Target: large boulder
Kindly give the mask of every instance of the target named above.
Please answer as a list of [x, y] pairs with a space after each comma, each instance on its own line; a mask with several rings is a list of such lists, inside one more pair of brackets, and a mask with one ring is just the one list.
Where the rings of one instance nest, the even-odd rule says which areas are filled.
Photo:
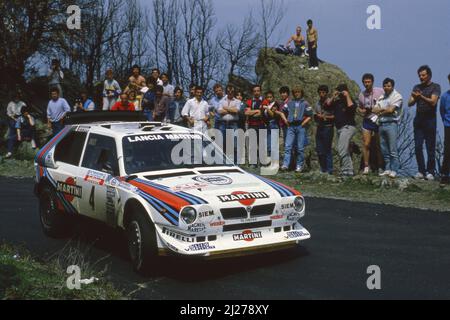
[[308, 70], [308, 57], [300, 57], [296, 56], [279, 54], [273, 49], [261, 50], [256, 66], [256, 72], [264, 91], [271, 90], [277, 95], [280, 87], [287, 86], [291, 88], [296, 85], [300, 85], [304, 89], [306, 100], [312, 104], [316, 103], [318, 99], [317, 89], [321, 84], [328, 85], [331, 91], [342, 83], [346, 83], [353, 98], [357, 98], [360, 92], [360, 89], [357, 83], [349, 78], [347, 74], [337, 66], [326, 62], [321, 63], [318, 71], [312, 71]]

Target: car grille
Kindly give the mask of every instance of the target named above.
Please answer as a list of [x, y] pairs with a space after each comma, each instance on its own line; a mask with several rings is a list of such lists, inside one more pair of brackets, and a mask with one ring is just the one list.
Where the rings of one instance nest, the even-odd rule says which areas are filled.
[[262, 205], [253, 207], [253, 208], [250, 215], [252, 218], [257, 217], [269, 216], [273, 214], [275, 208], [275, 204], [268, 204], [266, 205]]
[[246, 208], [241, 207], [235, 208], [229, 208], [221, 209], [221, 213], [225, 221], [226, 220], [244, 219], [251, 218], [255, 218], [260, 217], [269, 216], [273, 214], [275, 208], [275, 204], [268, 204], [264, 205], [261, 205], [253, 207], [249, 216]]
[[272, 221], [258, 221], [260, 222], [248, 223], [229, 225], [225, 225], [223, 228], [223, 232], [238, 231], [242, 230], [253, 229], [271, 227], [272, 225]]
[[221, 213], [224, 219], [225, 220], [244, 219], [248, 218], [248, 214], [246, 208], [239, 207], [241, 208], [231, 208], [221, 209]]

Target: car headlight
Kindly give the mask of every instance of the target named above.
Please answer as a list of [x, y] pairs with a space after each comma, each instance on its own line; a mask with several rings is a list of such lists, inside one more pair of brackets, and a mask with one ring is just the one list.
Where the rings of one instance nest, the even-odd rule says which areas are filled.
[[196, 221], [197, 217], [197, 212], [194, 208], [190, 207], [186, 207], [181, 211], [180, 215], [184, 222], [188, 225], [192, 224]]
[[303, 197], [299, 196], [300, 197], [296, 197], [294, 201], [294, 208], [296, 212], [302, 212], [304, 210], [305, 206], [305, 201]]

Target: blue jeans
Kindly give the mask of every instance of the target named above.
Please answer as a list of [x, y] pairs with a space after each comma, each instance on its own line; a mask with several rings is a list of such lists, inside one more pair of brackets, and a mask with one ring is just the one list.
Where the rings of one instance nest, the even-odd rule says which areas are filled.
[[[417, 117], [414, 121], [414, 128], [415, 150], [416, 158], [418, 166], [418, 171], [425, 175], [427, 172], [434, 175], [436, 170], [436, 146], [437, 124], [437, 117]], [[423, 150], [423, 145], [425, 141], [428, 158], [427, 165], [425, 165], [425, 162]]]
[[12, 153], [14, 149], [14, 147], [17, 141], [17, 136], [16, 121], [9, 118], [8, 121], [8, 126], [9, 130], [8, 132], [7, 147], [7, 151], [8, 153]]
[[[270, 122], [267, 128], [267, 147], [268, 153], [267, 153], [269, 157], [271, 156], [272, 146], [271, 142], [272, 136], [272, 129], [273, 130], [278, 130], [278, 135], [280, 129], [278, 123], [274, 122]], [[277, 131], [274, 131], [273, 133], [276, 134]]]
[[148, 109], [144, 109], [143, 113], [144, 115], [147, 119], [147, 121], [152, 122], [153, 120], [153, 111]]
[[325, 127], [327, 126], [320, 126], [317, 128], [316, 139], [316, 150], [318, 155], [320, 167], [321, 167], [321, 172], [326, 173], [333, 174], [333, 162], [332, 147], [334, 135], [334, 126]]
[[389, 123], [384, 123], [380, 124], [379, 132], [380, 136], [380, 144], [387, 172], [388, 171], [392, 171], [397, 173], [400, 169], [400, 165], [398, 149], [397, 145], [398, 131], [398, 124], [395, 122], [391, 122]]
[[55, 137], [58, 133], [64, 129], [64, 124], [60, 121], [56, 122], [51, 122], [52, 130], [52, 137]]
[[297, 154], [297, 167], [302, 167], [304, 163], [304, 152], [305, 146], [306, 130], [300, 125], [292, 126], [288, 128], [287, 132], [287, 136], [285, 144], [285, 156], [283, 166], [289, 168], [291, 161], [292, 152], [294, 148], [294, 144], [296, 144]]

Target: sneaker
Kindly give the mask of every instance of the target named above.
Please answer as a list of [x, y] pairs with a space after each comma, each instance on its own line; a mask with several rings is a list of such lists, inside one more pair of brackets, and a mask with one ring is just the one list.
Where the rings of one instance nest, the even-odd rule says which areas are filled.
[[424, 180], [425, 178], [425, 176], [421, 173], [419, 171], [419, 174], [418, 172], [414, 178], [415, 179], [420, 180]]
[[427, 173], [426, 180], [430, 181], [434, 181], [435, 179], [434, 175], [433, 175], [429, 173], [428, 175]]
[[287, 172], [288, 171], [288, 167], [284, 166], [281, 168], [282, 173], [283, 172]]
[[298, 166], [297, 167], [295, 171], [297, 173], [301, 173], [303, 169], [302, 167]]
[[393, 171], [391, 171], [389, 175], [390, 178], [395, 179], [397, 177], [397, 173]]
[[363, 171], [363, 175], [369, 175], [370, 171], [370, 168], [369, 167], [365, 167]]
[[381, 177], [389, 176], [391, 173], [391, 171], [387, 170], [379, 174], [380, 178]]
[[8, 152], [5, 156], [6, 159], [10, 159], [12, 157], [12, 153], [10, 152]]
[[318, 71], [320, 69], [318, 67], [314, 67], [313, 70]]
[[315, 68], [311, 67], [307, 70], [311, 70], [309, 71], [315, 70], [313, 69]]

